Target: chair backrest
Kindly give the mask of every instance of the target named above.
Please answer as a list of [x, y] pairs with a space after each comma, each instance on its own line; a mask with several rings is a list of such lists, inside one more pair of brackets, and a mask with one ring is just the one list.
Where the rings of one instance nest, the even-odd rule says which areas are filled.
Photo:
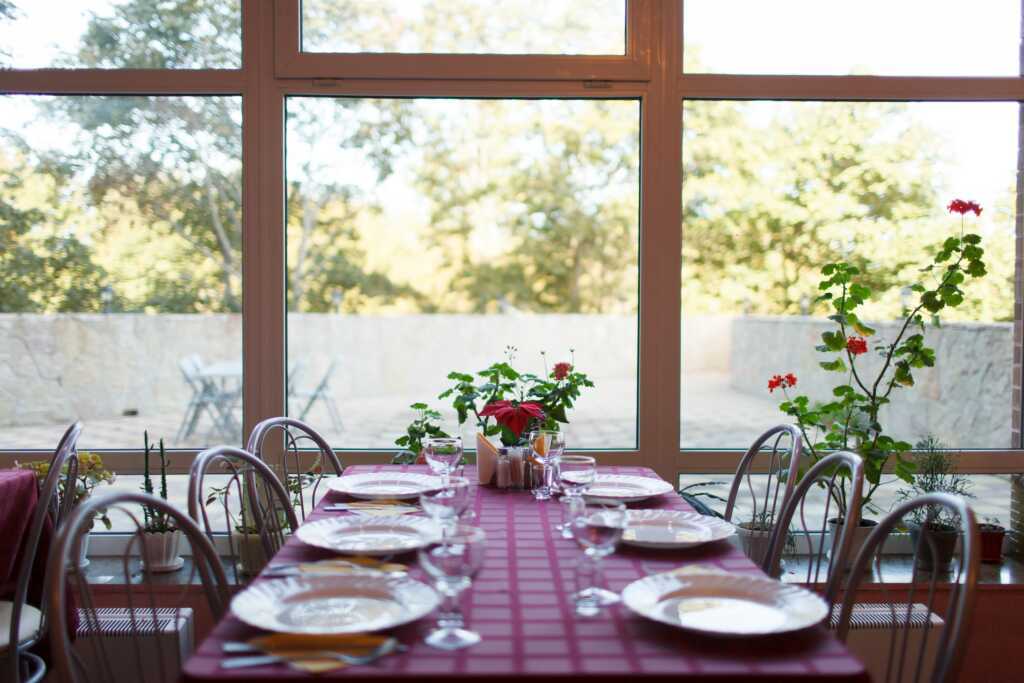
[[[299, 526], [288, 492], [270, 468], [250, 452], [229, 446], [217, 446], [201, 452], [192, 463], [188, 492], [188, 509], [190, 517], [203, 529], [212, 542], [216, 533], [225, 533], [229, 544], [229, 554], [234, 560], [234, 576], [236, 583], [241, 584], [242, 569], [256, 569], [275, 554], [284, 543], [286, 531], [294, 532]], [[223, 481], [223, 486], [211, 486], [206, 477]], [[258, 561], [252, 559], [254, 555], [260, 557]]]
[[[19, 627], [28, 595], [29, 584], [33, 574], [43, 532], [47, 524], [52, 524], [55, 531], [67, 520], [74, 504], [78, 466], [77, 443], [82, 430], [82, 424], [76, 421], [65, 431], [50, 461], [46, 476], [40, 485], [36, 508], [33, 512], [22, 549], [23, 554], [17, 570], [17, 581], [13, 599], [9, 638], [13, 656], [1, 658], [2, 664], [0, 671], [6, 670], [4, 680], [16, 682], [20, 680], [19, 658], [16, 653], [19, 640]], [[47, 611], [45, 604], [40, 605], [43, 616], [39, 629], [45, 629]], [[45, 557], [40, 563], [45, 570]]]
[[[341, 475], [344, 469], [340, 460], [325, 438], [310, 425], [297, 419], [283, 416], [265, 419], [254, 427], [247, 442], [247, 450], [279, 472], [289, 491], [294, 494], [294, 502], [303, 520], [316, 504], [318, 491], [325, 475], [324, 471], [329, 468], [334, 475]], [[321, 451], [317, 461], [307, 467], [303, 465], [302, 451], [303, 442], [308, 442]], [[279, 458], [275, 458], [268, 442], [268, 435], [279, 431], [284, 436]], [[308, 489], [311, 496], [307, 504], [305, 493]]]
[[[889, 642], [885, 681], [918, 680], [922, 670], [931, 669], [930, 682], [943, 683], [957, 680], [962, 659], [964, 644], [973, 610], [980, 563], [979, 534], [974, 512], [962, 498], [944, 493], [931, 493], [899, 504], [883, 519], [867, 538], [853, 565], [839, 616], [837, 635], [846, 641], [858, 589], [874, 562], [873, 580], [879, 584], [885, 597], [893, 632]], [[935, 536], [920, 531], [916, 532], [909, 582], [903, 570], [890, 586], [886, 584], [881, 558], [883, 545], [907, 517], [917, 521], [919, 528], [926, 527], [944, 513], [955, 525], [948, 547], [954, 554], [955, 571], [929, 570], [918, 568], [922, 561], [932, 568], [938, 567], [939, 551]], [[931, 618], [924, 619], [916, 646], [910, 646], [911, 631], [917, 612], [910, 606], [922, 603], [927, 614], [936, 613], [939, 602], [947, 606], [942, 616], [944, 623], [937, 644], [930, 642]], [[927, 650], [933, 653], [933, 662], [926, 659]]]
[[[777, 577], [781, 572], [781, 556], [798, 510], [798, 539], [807, 545], [807, 569], [805, 583], [817, 583], [821, 581], [823, 567], [825, 567], [825, 586], [824, 597], [831, 607], [845, 575], [856, 529], [860, 521], [860, 510], [864, 479], [863, 460], [856, 454], [846, 451], [840, 451], [824, 457], [803, 476], [779, 515], [769, 551], [769, 575]], [[824, 509], [814, 511], [811, 523], [805, 505], [811, 488], [824, 494]], [[842, 520], [842, 524], [834, 527], [839, 533], [829, 533], [829, 523], [831, 519]]]
[[[221, 618], [227, 609], [229, 597], [225, 575], [213, 546], [191, 519], [164, 500], [141, 492], [119, 491], [95, 495], [77, 506], [68, 522], [60, 530], [48, 558], [47, 601], [50, 618], [49, 628], [53, 665], [60, 680], [66, 683], [113, 681], [128, 668], [134, 669], [132, 680], [154, 680], [158, 674], [165, 683], [172, 683], [161, 665], [171, 654], [162, 639], [147, 637], [161, 631], [161, 623], [169, 612], [177, 623], [190, 603], [192, 580], [198, 575], [214, 620]], [[102, 632], [99, 609], [96, 605], [90, 584], [83, 572], [68, 573], [66, 558], [76, 556], [81, 537], [90, 528], [94, 515], [116, 509], [133, 525], [130, 539], [118, 563], [123, 573], [118, 582], [132, 588], [123, 593], [126, 615], [116, 641], [93, 637], [82, 639], [84, 652], [73, 651], [68, 614], [68, 583], [72, 583], [77, 607], [79, 632]], [[138, 573], [135, 555], [148, 566], [153, 558], [146, 540], [143, 509], [172, 521], [190, 547], [192, 556], [191, 576], [175, 589], [154, 580], [149, 572]], [[84, 667], [78, 654], [84, 654], [90, 664]], [[157, 647], [158, 661], [151, 660], [153, 646]]]
[[[745, 487], [750, 499], [752, 520], [774, 528], [780, 510], [790, 498], [795, 487], [802, 454], [802, 433], [797, 425], [779, 425], [768, 430], [759, 437], [745, 453], [738, 466], [731, 485], [724, 516], [727, 521], [732, 521], [741, 490]], [[755, 460], [764, 451], [768, 452], [768, 468], [764, 474], [753, 474]], [[769, 558], [766, 551], [764, 557], [751, 558], [767, 572]], [[760, 476], [766, 477], [762, 494], [758, 492], [753, 479]]]
[[191, 354], [184, 357], [179, 360], [179, 367], [186, 382], [193, 388], [198, 388], [200, 384], [198, 376], [202, 369], [202, 360], [198, 354]]

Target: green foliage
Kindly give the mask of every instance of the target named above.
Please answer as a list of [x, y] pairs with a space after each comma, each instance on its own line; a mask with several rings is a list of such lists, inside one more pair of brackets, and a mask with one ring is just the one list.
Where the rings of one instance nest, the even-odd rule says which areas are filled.
[[[144, 530], [148, 533], [163, 533], [176, 530], [175, 522], [168, 514], [148, 506], [143, 506]], [[149, 495], [154, 495], [155, 490], [150, 472], [150, 460], [151, 454], [155, 447], [148, 439], [148, 431], [144, 431], [144, 469], [142, 490]], [[167, 459], [163, 439], [161, 438], [158, 445], [159, 465], [159, 498], [168, 501], [167, 476]]]
[[[914, 471], [909, 487], [901, 488], [897, 493], [897, 502], [907, 501], [931, 493], [946, 493], [967, 498], [975, 497], [970, 491], [971, 483], [968, 476], [957, 472], [958, 454], [951, 452], [935, 437], [930, 436], [915, 444]], [[932, 506], [913, 510], [909, 517], [915, 525], [944, 530], [954, 530], [959, 525], [959, 516], [944, 507]]]
[[[924, 312], [930, 313], [930, 322], [937, 327], [940, 312], [962, 305], [965, 300], [966, 273], [978, 273], [971, 278], [982, 277], [986, 271], [980, 237], [961, 230], [960, 236], [947, 238], [909, 289], [919, 295], [917, 304], [906, 311], [897, 335], [891, 340], [875, 340], [873, 345], [883, 363], [874, 378], [863, 376], [857, 359], [870, 345], [877, 332], [860, 321], [856, 312], [873, 297], [873, 289], [862, 281], [863, 269], [846, 260], [829, 263], [821, 268], [819, 301], [825, 302], [834, 310], [829, 318], [837, 327], [822, 334], [822, 343], [815, 350], [830, 357], [819, 364], [827, 371], [842, 373], [845, 379], [832, 390], [832, 401], [812, 404], [808, 396], [787, 397], [779, 409], [799, 423], [810, 453], [816, 461], [829, 451], [851, 450], [863, 457], [868, 487], [861, 504], [870, 509], [872, 495], [881, 484], [882, 471], [891, 459], [896, 459], [893, 470], [898, 478], [908, 483], [915, 482], [916, 461], [905, 457], [912, 445], [885, 434], [879, 418], [880, 409], [889, 403], [895, 390], [914, 387], [916, 370], [934, 367], [936, 362], [935, 350], [927, 346], [924, 334], [927, 324]], [[862, 336], [865, 349], [859, 352], [857, 345]]]
[[410, 406], [418, 414], [406, 429], [406, 434], [396, 439], [394, 443], [405, 450], [397, 455], [393, 458], [393, 464], [413, 464], [423, 449], [423, 441], [429, 438], [450, 436], [440, 426], [441, 414], [424, 403], [415, 403]]

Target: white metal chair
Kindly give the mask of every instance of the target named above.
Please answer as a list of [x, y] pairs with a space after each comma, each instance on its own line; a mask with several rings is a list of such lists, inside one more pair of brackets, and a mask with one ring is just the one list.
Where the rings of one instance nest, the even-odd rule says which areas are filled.
[[[218, 446], [201, 452], [192, 463], [188, 492], [188, 514], [203, 530], [212, 542], [216, 533], [226, 534], [233, 563], [235, 584], [243, 583], [241, 576], [247, 569], [250, 574], [256, 573], [284, 544], [286, 533], [295, 531], [299, 525], [287, 491], [271, 469], [257, 457], [247, 451], [227, 446]], [[206, 478], [211, 476], [217, 478], [228, 477], [223, 486], [211, 486]], [[215, 505], [220, 519], [211, 519], [208, 508]]]
[[[847, 560], [852, 550], [852, 544], [859, 521], [864, 475], [862, 458], [854, 453], [843, 451], [825, 456], [803, 476], [779, 514], [769, 552], [768, 575], [775, 577], [781, 575], [781, 557], [795, 517], [799, 510], [797, 540], [805, 543], [807, 550], [807, 571], [803, 581], [808, 584], [820, 582], [824, 565], [825, 587], [823, 596], [831, 607], [837, 596], [848, 566]], [[820, 523], [808, 523], [805, 507], [808, 495], [812, 490], [825, 492], [825, 505], [820, 514]], [[828, 533], [829, 520], [836, 516], [844, 522], [838, 535]]]
[[[293, 505], [299, 509], [302, 521], [307, 515], [306, 489], [310, 489], [309, 512], [316, 504], [318, 491], [327, 470], [340, 477], [344, 469], [340, 460], [325, 438], [315, 429], [301, 420], [283, 416], [265, 419], [254, 427], [247, 442], [247, 450], [279, 473], [293, 499]], [[305, 441], [319, 449], [319, 457], [310, 464], [304, 466], [302, 450]], [[280, 458], [274, 458], [274, 444], [268, 442], [268, 437], [275, 432], [282, 433], [284, 440]]]
[[[29, 524], [19, 566], [13, 601], [0, 601], [0, 624], [9, 624], [8, 628], [0, 628], [0, 660], [3, 679], [15, 683], [22, 681], [33, 683], [42, 679], [46, 672], [46, 666], [43, 660], [27, 650], [36, 644], [46, 629], [46, 603], [36, 607], [27, 603], [30, 580], [34, 574], [41, 573], [36, 568], [36, 557], [44, 528], [50, 522], [56, 531], [67, 518], [74, 501], [78, 466], [77, 455], [77, 442], [82, 429], [81, 422], [75, 422], [64, 433], [50, 462], [46, 477], [40, 486], [38, 501]], [[45, 557], [38, 563], [46, 571]]]
[[342, 418], [330, 390], [330, 381], [338, 365], [338, 359], [332, 359], [321, 379], [311, 391], [302, 391], [293, 386], [288, 398], [301, 399], [307, 399], [298, 413], [298, 420], [305, 420], [313, 407], [318, 401], [323, 403], [326, 409], [333, 428], [336, 432], [340, 432], [343, 428]]
[[[836, 626], [838, 637], [849, 644], [853, 631], [853, 621], [857, 612], [887, 629], [884, 652], [874, 643], [866, 653], [854, 649], [865, 661], [874, 680], [886, 683], [925, 680], [937, 683], [956, 681], [962, 661], [964, 644], [973, 610], [980, 563], [980, 550], [977, 524], [973, 511], [963, 499], [949, 494], [933, 493], [899, 504], [879, 523], [866, 540], [853, 565]], [[943, 509], [959, 523], [959, 551], [953, 572], [918, 569], [919, 559], [925, 555], [935, 568], [937, 555], [935, 543], [927, 534], [919, 533], [913, 551], [910, 580], [903, 574], [887, 585], [883, 571], [882, 548], [908, 515], [919, 514], [927, 525]], [[868, 605], [855, 603], [857, 591], [871, 570], [874, 559], [874, 580], [882, 590], [885, 602]], [[937, 608], [937, 598], [947, 585], [949, 592], [940, 618]]]
[[[745, 483], [751, 506], [752, 521], [771, 530], [763, 532], [767, 535], [767, 542], [759, 546], [751, 559], [769, 574], [769, 550], [779, 512], [790, 498], [795, 487], [802, 454], [802, 433], [797, 425], [780, 425], [770, 429], [757, 438], [741, 459], [731, 484], [724, 516], [727, 521], [733, 521], [740, 492]], [[754, 474], [755, 459], [766, 452], [768, 456], [767, 468], [764, 474]], [[757, 492], [754, 483], [754, 476], [764, 476], [766, 484], [762, 495]]]
[[[186, 621], [191, 612], [188, 606], [192, 580], [198, 575], [214, 620], [225, 613], [229, 597], [224, 573], [213, 546], [191, 519], [162, 499], [139, 492], [121, 491], [93, 496], [78, 505], [59, 533], [48, 558], [47, 603], [54, 670], [63, 683], [112, 683], [123, 680], [171, 682], [176, 679], [175, 667], [180, 664], [180, 652], [170, 652], [162, 640], [152, 637], [161, 632], [169, 614], [172, 621]], [[133, 588], [122, 593], [126, 601], [116, 634], [110, 634], [104, 622], [104, 610], [96, 606], [90, 583], [82, 573], [67, 574], [66, 558], [75, 556], [82, 533], [87, 532], [96, 513], [117, 509], [134, 525], [130, 540], [120, 558], [121, 582]], [[192, 555], [191, 575], [176, 591], [154, 581], [150, 573], [144, 572], [138, 578], [136, 554], [147, 565], [150, 559], [145, 541], [142, 508], [170, 518], [188, 541]], [[79, 638], [80, 646], [75, 648], [69, 635], [67, 582], [73, 581], [79, 623], [78, 634], [97, 635], [108, 633], [110, 637]]]

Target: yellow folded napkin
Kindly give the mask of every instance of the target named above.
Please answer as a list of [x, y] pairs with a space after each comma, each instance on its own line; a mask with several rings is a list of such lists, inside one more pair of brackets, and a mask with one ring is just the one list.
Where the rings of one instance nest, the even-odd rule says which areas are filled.
[[392, 573], [406, 572], [409, 568], [405, 565], [397, 563], [383, 562], [375, 558], [363, 557], [353, 557], [342, 559], [331, 559], [298, 564], [298, 571], [305, 574], [334, 574], [355, 573], [367, 569]]
[[669, 573], [680, 575], [717, 574], [731, 574], [728, 571], [716, 566], [708, 564], [698, 564], [687, 565], [669, 571]]
[[388, 636], [371, 634], [328, 635], [272, 634], [249, 639], [248, 643], [259, 650], [283, 659], [293, 668], [312, 674], [330, 672], [349, 666], [338, 658], [317, 656], [318, 652], [328, 651], [357, 656], [365, 656], [388, 640]]
[[363, 501], [348, 503], [345, 504], [349, 511], [362, 515], [373, 516], [387, 516], [409, 514], [420, 512], [420, 508], [403, 501], [388, 499], [371, 501]]

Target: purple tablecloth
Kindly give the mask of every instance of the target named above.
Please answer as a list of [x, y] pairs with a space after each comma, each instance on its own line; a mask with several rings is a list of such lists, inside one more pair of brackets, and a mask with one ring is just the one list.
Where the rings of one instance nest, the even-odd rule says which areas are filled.
[[[404, 654], [387, 657], [368, 667], [351, 667], [325, 676], [335, 678], [455, 678], [461, 681], [500, 677], [628, 675], [715, 681], [745, 680], [868, 681], [864, 668], [824, 627], [790, 636], [739, 640], [701, 637], [639, 618], [620, 605], [588, 620], [573, 615], [570, 597], [581, 552], [572, 541], [562, 539], [552, 526], [562, 520], [559, 503], [537, 503], [529, 494], [479, 487], [475, 504], [479, 520], [489, 539], [485, 565], [462, 600], [468, 625], [484, 637], [479, 645], [453, 653], [434, 650], [421, 642], [434, 623], [429, 618], [393, 631], [410, 649]], [[760, 571], [733, 545], [724, 542], [672, 553], [622, 549], [604, 562], [608, 583], [614, 591], [645, 575], [695, 563], [705, 563], [733, 572], [760, 575]], [[219, 668], [223, 641], [244, 640], [260, 633], [229, 615], [222, 620], [185, 665], [186, 681], [258, 681], [309, 677], [281, 665], [227, 671]], [[303, 545], [292, 537], [274, 560], [279, 561], [313, 561], [331, 556], [328, 552]], [[671, 494], [633, 507], [689, 509], [683, 499]], [[657, 476], [647, 468], [601, 468], [607, 472]], [[393, 466], [364, 466], [347, 468], [346, 474], [379, 470]], [[311, 520], [334, 514], [316, 510]], [[401, 471], [422, 471], [423, 467], [400, 467]], [[403, 561], [416, 563], [412, 554]]]

